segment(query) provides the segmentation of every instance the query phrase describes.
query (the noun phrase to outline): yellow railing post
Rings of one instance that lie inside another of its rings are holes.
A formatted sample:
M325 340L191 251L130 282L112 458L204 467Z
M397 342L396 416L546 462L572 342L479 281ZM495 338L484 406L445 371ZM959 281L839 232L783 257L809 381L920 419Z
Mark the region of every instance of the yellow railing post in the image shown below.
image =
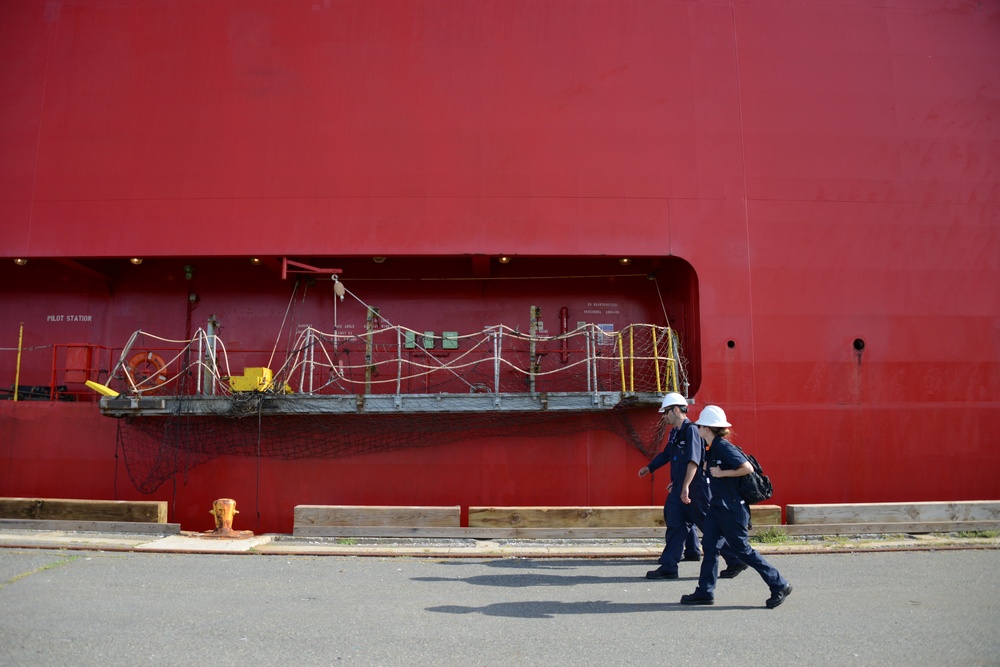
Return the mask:
M16 366L13 402L18 402L19 380L19 375L22 352L23 330L23 322L21 322L19 332L18 348Z
M626 393L627 389L624 366L624 361L623 342L622 340L623 336L622 332L618 332L617 336L618 340L619 356L619 362L622 387L622 393Z
M634 393L635 390L634 383L634 326L629 324L630 350L630 356L629 361L630 369L629 373L630 391Z
M651 331L653 349L654 367L655 372L657 393L662 393L658 354L657 344L656 329L656 325L650 325Z

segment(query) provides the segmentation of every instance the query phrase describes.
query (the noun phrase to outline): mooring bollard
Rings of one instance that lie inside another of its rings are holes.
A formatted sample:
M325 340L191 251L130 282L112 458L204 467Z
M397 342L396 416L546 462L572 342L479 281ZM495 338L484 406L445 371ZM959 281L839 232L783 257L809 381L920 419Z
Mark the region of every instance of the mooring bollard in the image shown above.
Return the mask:
M202 536L209 537L248 537L253 535L253 531L237 531L233 530L232 526L235 514L240 513L236 509L236 501L229 498L221 498L214 501L213 508L210 512L214 517L216 527L214 531L210 531L202 534Z

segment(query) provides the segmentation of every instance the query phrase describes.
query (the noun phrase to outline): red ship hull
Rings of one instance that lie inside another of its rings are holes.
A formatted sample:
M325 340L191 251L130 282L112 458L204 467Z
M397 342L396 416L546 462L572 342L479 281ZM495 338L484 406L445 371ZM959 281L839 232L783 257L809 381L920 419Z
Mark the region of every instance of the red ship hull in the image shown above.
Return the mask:
M11 0L0 7L0 379L8 387L67 387L63 400L0 400L0 496L170 500L171 519L194 531L212 528L211 501L222 496L238 500L241 528L288 533L297 504L638 505L662 502L665 482L636 477L647 456L609 431L473 439L423 447L305 459L223 456L184 470L147 496L129 478L114 419L102 416L80 373L97 380L136 329L182 340L215 315L227 344L250 366L266 366L290 304L293 280L281 278L280 257L343 270L342 283L395 322L420 331L471 331L496 323L527 330L530 306L539 306L550 330L564 307L571 321L618 326L639 322L674 326L684 342L694 409L711 402L725 407L740 443L766 465L780 503L996 499L999 455L990 435L1000 409L1000 9L974 2L541 2L134 2ZM330 324L335 296L315 287L294 301L299 324ZM641 437L654 433L657 414L651 409L636 420ZM345 322L362 329L363 314L344 311Z

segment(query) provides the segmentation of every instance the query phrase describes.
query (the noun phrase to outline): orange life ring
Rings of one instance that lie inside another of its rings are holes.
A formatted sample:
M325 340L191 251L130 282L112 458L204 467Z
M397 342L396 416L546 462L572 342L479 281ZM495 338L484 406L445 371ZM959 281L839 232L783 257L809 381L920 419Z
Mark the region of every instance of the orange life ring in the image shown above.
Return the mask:
M166 363L160 355L150 351L145 351L132 356L128 361L128 370L136 385L145 385L151 388L158 387L166 383L169 378L166 373Z

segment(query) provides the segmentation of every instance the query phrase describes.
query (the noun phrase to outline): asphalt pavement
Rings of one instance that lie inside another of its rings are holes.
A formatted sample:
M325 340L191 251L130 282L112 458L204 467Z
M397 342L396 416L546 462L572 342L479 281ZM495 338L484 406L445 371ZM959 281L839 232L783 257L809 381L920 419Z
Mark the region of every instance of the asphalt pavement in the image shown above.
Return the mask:
M248 531L240 537L221 537L211 532L200 533L186 531L171 535L47 529L37 530L0 528L0 548L28 548L176 553L290 555L371 556L471 558L501 558L512 557L535 558L656 558L663 549L662 539L491 539L457 538L304 537L284 534L255 535ZM940 534L908 534L795 537L768 543L757 543L754 547L763 553L820 553L888 550L961 549L1000 549L1000 537L944 533Z
M774 665L1000 665L1000 549L977 549L774 554L766 556L795 587L785 604L770 611L763 606L769 591L753 570L720 582L714 606L690 608L678 604L681 595L694 590L699 563L682 563L679 581L650 581L642 575L653 566L651 558L553 557L456 558L234 553L199 554L159 551L7 547L0 549L0 664L7 665L399 665L702 665L721 662Z

